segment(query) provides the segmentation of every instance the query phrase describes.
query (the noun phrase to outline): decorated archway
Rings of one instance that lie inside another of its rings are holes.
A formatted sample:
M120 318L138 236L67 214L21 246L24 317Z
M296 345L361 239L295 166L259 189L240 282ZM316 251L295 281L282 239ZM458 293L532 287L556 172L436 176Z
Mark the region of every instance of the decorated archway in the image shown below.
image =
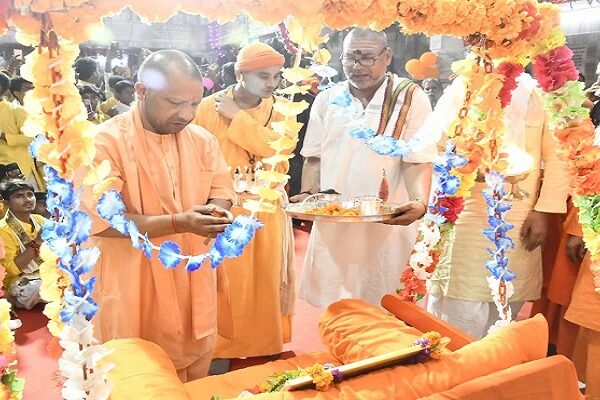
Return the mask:
M156 246L123 217L123 207L117 194L110 191L110 164L93 165L94 142L78 92L71 66L78 53L77 43L91 38L102 17L113 14L128 6L150 21L164 21L179 11L202 15L220 23L244 12L258 22L269 24L285 22L291 39L321 64L328 64L330 54L319 46L328 39L322 33L323 25L337 30L357 25L379 30L399 22L404 32L463 37L475 56L454 65L454 72L467 81L467 91L462 108L446 134L450 139L443 160L436 166L437 188L428 214L419 227L420 235L408 268L402 279L401 297L413 301L425 293L425 281L434 271L444 242L448 237L479 172L486 174L488 211L494 218L485 233L492 243L492 256L489 264L492 295L503 310L501 325L509 322L508 302L514 277L507 259L512 243L506 234L510 227L503 219L508 209L502 200L506 155L502 153L504 108L510 101L516 78L526 64L533 62L536 76L542 90L546 109L552 116L549 127L560 144L560 154L568 163L587 246L592 256L596 287L600 289L600 249L598 217L600 185L599 150L587 112L581 107L584 97L559 21L559 10L554 5L528 0L482 0L478 1L420 0L312 0L304 1L226 0L159 2L143 0L1 0L0 5L0 29L16 26L18 42L38 47L29 57L21 73L36 85L24 102L30 118L24 130L34 138L32 152L47 165L49 207L56 214L43 235L47 245L42 248L44 284L44 297L51 301L46 308L51 332L62 339L61 371L65 377L63 398L107 398L111 387L106 381L107 367L96 364L106 351L92 340L90 321L98 308L92 299L93 281L89 274L98 256L97 250L83 246L90 234L90 219L79 207L78 191L74 184L75 172L83 168L89 172L79 185L90 186L100 199L98 212L124 234L131 237L134 246L147 253L157 252L166 267L177 267L184 259L190 272L208 261L217 265L227 254L215 247L215 254L181 255L177 245L167 242ZM308 105L288 102L279 111L288 118L274 128L281 138L271 144L277 153L270 161L272 165L289 158L283 152L294 145L300 125L294 119ZM245 204L253 213L272 210L277 194L269 187L287 178L271 168L262 175L265 186L256 191L262 200ZM313 73L296 65L284 73L289 86L283 92L290 97L307 90L298 83ZM7 355L15 353L7 323L7 303L0 305L0 351ZM255 220L240 221L238 228L253 231L259 227ZM8 387L18 397L18 384L9 383ZM7 375L16 369L14 362L4 368ZM390 143L391 148L407 144Z

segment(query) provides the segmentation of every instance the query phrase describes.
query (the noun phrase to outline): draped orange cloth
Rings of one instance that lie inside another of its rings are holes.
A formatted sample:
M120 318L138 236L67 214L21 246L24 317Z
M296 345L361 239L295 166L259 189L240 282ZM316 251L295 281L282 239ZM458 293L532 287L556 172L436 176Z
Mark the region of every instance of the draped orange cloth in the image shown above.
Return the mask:
M268 45L261 43L254 43L243 47L238 54L235 66L235 70L240 72L249 71L272 66L283 66L285 62L284 56Z
M99 311L94 320L94 333L101 342L117 338L137 337L156 343L166 352L177 369L184 369L204 359L210 360L212 344L204 340L217 332L217 276L219 269L204 267L192 273L185 272L182 265L175 269L167 269L162 266L156 254L149 260L141 251L133 248L129 237L111 238L92 236L90 243L100 248L102 254L93 271L97 279L94 297L99 305ZM206 204L209 199L233 199L232 183L216 139L202 128L190 124L177 134L163 135L144 130L140 117L138 107L134 106L131 111L118 116L97 127L95 163L108 159L111 165L112 187L120 192L129 214L158 215L180 213L196 205ZM206 253L205 238L187 233L154 238L154 242L158 244L170 239L180 246L183 254L194 255ZM88 192L84 199L84 207L93 219L92 234L97 234L108 228L108 223L97 215L93 198Z

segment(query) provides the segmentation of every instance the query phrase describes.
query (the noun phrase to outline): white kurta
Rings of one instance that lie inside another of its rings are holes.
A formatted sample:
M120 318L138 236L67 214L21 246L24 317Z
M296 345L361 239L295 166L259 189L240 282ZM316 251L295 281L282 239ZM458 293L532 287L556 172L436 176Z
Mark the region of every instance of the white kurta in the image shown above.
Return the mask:
M517 77L518 87L513 91L511 103L506 107L505 119L506 133L503 144L509 143L530 155L533 161L531 173L518 186L529 194L528 198L510 203L513 207L506 215L506 220L515 226L509 233L515 244L515 249L508 251L509 263L507 267L518 276L514 281L515 292L509 301L524 301L538 299L541 293L542 279L541 251L539 247L531 252L526 251L520 239L520 231L529 214L534 210L548 213L565 213L568 193L568 178L566 165L558 159L557 150L558 144L552 136L550 131L544 128L545 120L543 105L536 88L537 82L526 73ZM449 282L438 282L441 293L436 291L437 295L442 294L455 299L485 302L493 302L486 278L492 274L486 269L485 264L491 258L486 249L494 246L483 234L482 230L488 226L486 204L481 191L487 186L483 183L477 183L474 187L470 198L466 199L464 209L456 223L455 240L449 248L449 257L442 257L438 270L449 269ZM447 90L438 103L433 115L438 113L445 115L459 112L443 105L453 103L445 101L444 96L453 96L459 98L464 98L464 86L458 80ZM510 185L506 184L505 191L510 190ZM545 178L542 182L542 170Z
M300 289L300 297L315 306L323 308L342 298L357 298L378 306L382 296L399 288L399 277L405 268L416 237L417 222L407 227L368 223L336 223L316 222L313 226L308 246ZM435 145L401 158L377 155L363 141L349 136L351 116L345 114L343 108L330 102L349 88L345 82L319 94L314 101L303 147L301 153L303 157L320 157L320 190L333 189L342 194L344 198L378 194L384 168L389 184L389 202L402 203L409 200L403 177L402 161L413 163L430 163L438 155ZM431 111L429 100L423 91L417 88L414 93L402 137L406 141L415 134ZM387 77L365 110L364 120L367 127L377 130L380 118ZM405 87L400 94L392 116L384 134L391 135L404 99ZM353 107L363 110L363 106L358 99L352 97ZM404 79L395 76L395 86Z

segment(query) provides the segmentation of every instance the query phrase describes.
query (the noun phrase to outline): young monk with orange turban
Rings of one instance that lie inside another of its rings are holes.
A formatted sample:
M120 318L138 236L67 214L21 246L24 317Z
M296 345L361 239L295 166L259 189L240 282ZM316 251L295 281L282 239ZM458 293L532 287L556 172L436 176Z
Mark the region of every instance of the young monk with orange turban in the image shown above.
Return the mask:
M225 261L223 266L229 279L233 324L233 340L219 338L214 358L232 358L280 354L283 344L291 339L291 317L293 312L294 290L293 251L293 234L290 220L279 206L275 213L259 213L258 218L265 224L239 258ZM273 109L273 103L286 100L272 95L281 80L281 69L285 61L282 55L266 44L256 43L241 48L235 66L236 84L202 100L196 114L195 122L205 128L216 136L232 173L236 171L253 170L262 159L271 156L276 152L267 143L279 137L270 127L271 123L285 119ZM276 167L279 172L287 172L288 164L284 162ZM231 209L235 215L248 212L237 206ZM243 193L240 203L252 195Z

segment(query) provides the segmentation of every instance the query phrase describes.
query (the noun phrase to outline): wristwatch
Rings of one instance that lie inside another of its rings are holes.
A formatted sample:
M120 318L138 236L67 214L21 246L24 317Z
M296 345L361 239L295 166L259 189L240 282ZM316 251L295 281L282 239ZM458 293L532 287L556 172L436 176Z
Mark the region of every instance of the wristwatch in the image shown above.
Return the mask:
M429 209L429 203L421 199L416 198L411 200L412 201L418 202L424 205L425 210L423 214L419 217L419 219L426 215Z

